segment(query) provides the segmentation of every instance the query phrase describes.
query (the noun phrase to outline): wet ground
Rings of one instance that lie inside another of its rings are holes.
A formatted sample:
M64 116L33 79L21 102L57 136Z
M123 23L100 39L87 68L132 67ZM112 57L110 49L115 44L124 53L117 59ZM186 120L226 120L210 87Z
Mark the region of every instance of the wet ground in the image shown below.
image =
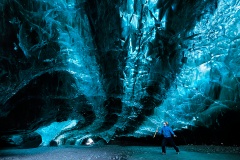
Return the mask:
M179 146L180 150L180 154L176 154L175 150L169 146L167 149L167 154L162 156L160 147L152 146L127 146L109 145L106 146L80 146L49 147L41 147L30 149L4 149L0 150L0 159L3 160L240 160L240 147L234 147L212 146Z

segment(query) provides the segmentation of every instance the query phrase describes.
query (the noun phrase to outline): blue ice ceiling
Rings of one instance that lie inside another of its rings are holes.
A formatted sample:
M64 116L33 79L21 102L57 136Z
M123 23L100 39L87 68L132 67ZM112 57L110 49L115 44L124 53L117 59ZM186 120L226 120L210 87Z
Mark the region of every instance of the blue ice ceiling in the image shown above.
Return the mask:
M107 142L121 136L132 137L142 137L151 136L155 130L166 119L177 132L195 127L205 127L222 126L223 116L228 118L230 113L235 122L240 113L240 0L197 0L193 1L181 0L56 0L5 0L0 3L0 34L0 134L8 139L15 135L28 134L36 131L43 139L42 145L48 145L52 139L59 144L80 144L88 138L102 139Z

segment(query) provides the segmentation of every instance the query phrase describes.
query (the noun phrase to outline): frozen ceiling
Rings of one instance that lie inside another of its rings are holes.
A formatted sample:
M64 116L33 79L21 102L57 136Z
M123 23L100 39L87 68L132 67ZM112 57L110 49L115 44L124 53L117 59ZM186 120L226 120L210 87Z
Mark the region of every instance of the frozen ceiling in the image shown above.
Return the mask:
M229 135L232 126L240 124L239 118L240 114L240 0L234 0L105 0L2 0L0 4L0 92L0 133L5 139L13 139L17 135L29 134L36 132L42 136L42 145L48 145L52 139L58 144L80 144L87 138L103 139L106 143L118 137L143 137L152 136L155 130L166 119L175 130L180 132L200 127L223 130Z

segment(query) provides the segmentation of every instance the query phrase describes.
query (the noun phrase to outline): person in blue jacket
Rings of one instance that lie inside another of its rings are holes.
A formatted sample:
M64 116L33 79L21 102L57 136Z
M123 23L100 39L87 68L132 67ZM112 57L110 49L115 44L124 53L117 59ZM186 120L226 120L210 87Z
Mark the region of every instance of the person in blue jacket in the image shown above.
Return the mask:
M162 154L166 154L166 144L169 143L173 146L176 151L177 154L179 154L179 149L175 144L172 138L172 136L177 137L173 131L171 127L168 126L168 122L164 122L163 125L164 125L158 132L158 128L156 131L157 134L157 132L162 135L163 135L162 146Z

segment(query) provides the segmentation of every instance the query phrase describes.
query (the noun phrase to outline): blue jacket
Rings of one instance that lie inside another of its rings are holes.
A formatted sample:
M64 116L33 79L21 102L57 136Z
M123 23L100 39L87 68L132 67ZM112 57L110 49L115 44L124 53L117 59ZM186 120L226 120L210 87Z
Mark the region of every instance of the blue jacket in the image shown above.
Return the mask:
M171 128L168 126L164 126L164 128L163 126L159 132L159 134L164 134L162 135L166 138L171 137L171 135L175 135L172 129L173 128Z

